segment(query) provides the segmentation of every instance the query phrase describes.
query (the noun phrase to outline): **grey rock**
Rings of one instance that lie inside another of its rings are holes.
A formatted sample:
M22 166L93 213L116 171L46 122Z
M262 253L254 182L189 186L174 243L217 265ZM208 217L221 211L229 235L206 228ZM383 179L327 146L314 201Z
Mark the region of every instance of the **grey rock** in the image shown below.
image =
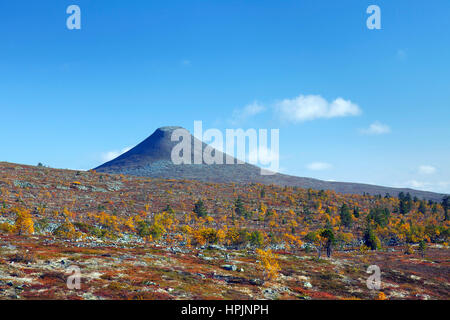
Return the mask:
M222 265L221 268L222 268L229 271L235 271L237 270L237 266L235 265Z
M210 245L209 244L208 249L213 250L226 250L226 248L222 246L218 245Z
M264 284L264 281L260 279L252 279L248 282L250 282L250 284L260 286Z
M24 181L15 180L13 183L15 187L26 188L37 188L37 186L28 182Z

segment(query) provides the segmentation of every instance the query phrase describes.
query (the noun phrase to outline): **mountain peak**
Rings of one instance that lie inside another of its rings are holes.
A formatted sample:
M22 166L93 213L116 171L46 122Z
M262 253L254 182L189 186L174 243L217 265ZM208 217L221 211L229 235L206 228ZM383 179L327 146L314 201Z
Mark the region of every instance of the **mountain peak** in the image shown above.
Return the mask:
M131 174L136 170L140 172L144 172L147 170L155 171L150 166L162 167L160 166L174 168L175 165L172 162L172 150L180 141L172 141L172 135L175 130L180 129L185 129L190 135L189 131L180 126L164 126L157 129L148 137L129 151L110 161L94 169L100 172L121 172ZM191 143L193 144L195 138L191 134ZM191 151L195 151L193 147ZM193 158L193 152L191 158Z
M184 129L183 127L179 126L164 126L159 128L155 131L170 132L172 132L178 129Z

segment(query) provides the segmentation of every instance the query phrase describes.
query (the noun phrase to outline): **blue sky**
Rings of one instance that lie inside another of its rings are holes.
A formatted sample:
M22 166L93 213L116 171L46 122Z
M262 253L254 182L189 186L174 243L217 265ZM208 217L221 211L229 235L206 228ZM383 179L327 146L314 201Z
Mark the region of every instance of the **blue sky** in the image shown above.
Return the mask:
M285 173L328 180L361 182L392 186L401 186L450 193L450 2L446 0L422 1L323 1L319 0L273 1L258 0L248 1L100 1L16 1L0 2L0 83L1 137L0 160L34 165L40 162L56 168L90 169L100 164L108 157L143 140L159 126L180 125L192 130L194 120L203 120L203 128L280 128L280 165ZM366 27L367 7L376 3L381 9L382 30L370 30ZM68 30L66 8L74 3L81 8L82 30ZM334 101L339 98L343 101L341 113L333 112ZM312 110L309 117L304 116L306 110ZM238 116L247 109L246 117Z

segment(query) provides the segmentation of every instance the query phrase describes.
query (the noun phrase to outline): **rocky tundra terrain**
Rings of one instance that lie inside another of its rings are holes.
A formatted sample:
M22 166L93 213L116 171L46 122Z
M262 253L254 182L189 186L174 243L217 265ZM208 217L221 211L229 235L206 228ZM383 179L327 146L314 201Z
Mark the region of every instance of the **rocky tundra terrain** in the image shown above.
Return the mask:
M426 201L406 195L398 197L342 194L332 191L250 184L219 183L113 175L97 172L84 172L0 163L0 299L450 299L450 256L448 246L449 223L446 217L448 213L445 201ZM381 271L381 289L369 290L366 283L369 276L366 269L371 265L378 265ZM67 286L75 274L74 267L80 271L80 288Z

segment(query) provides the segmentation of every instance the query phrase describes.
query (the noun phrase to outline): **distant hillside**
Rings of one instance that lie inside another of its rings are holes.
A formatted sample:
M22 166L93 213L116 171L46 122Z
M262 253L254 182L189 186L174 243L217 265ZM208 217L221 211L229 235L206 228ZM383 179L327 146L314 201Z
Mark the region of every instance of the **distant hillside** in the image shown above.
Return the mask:
M267 176L261 175L259 167L247 163L243 164L224 165L216 164L212 165L202 164L189 164L176 165L172 163L171 156L172 149L179 142L171 142L171 136L173 131L182 127L163 127L158 129L149 137L132 149L118 157L96 168L97 172L158 178L196 180L206 182L227 183L231 182L240 183L254 183L273 184L283 186L294 186L319 190L332 190L343 193L352 194L361 194L365 193L373 195L379 194L384 195L388 193L393 196L398 196L399 192L409 193L413 196L423 199L439 201L443 198L444 194L401 188L395 188L364 184L340 182L329 182L316 179L279 174ZM194 159L194 152L202 152L192 147L191 159ZM221 151L215 150L216 154L223 155ZM191 135L193 147L195 138ZM202 143L203 149L208 145Z

